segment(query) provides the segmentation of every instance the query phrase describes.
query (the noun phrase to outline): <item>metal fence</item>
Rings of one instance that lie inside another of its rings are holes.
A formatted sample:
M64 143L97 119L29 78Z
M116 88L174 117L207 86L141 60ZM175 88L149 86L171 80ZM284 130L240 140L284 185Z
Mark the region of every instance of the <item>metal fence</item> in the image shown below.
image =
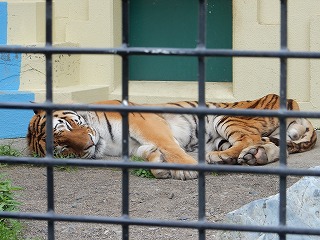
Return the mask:
M278 233L280 239L286 239L287 234L320 235L320 229L313 229L298 227L290 227L286 225L286 190L287 176L291 175L300 176L320 176L320 171L301 169L291 169L286 167L286 127L285 120L289 117L297 117L320 118L320 112L290 112L286 110L287 68L287 58L320 58L320 52L293 52L287 50L287 0L280 0L281 10L281 49L277 51L243 51L220 49L206 49L206 0L199 0L198 39L198 44L195 49L171 48L134 48L129 46L128 38L129 14L129 0L122 0L122 46L118 48L52 48L52 0L46 0L46 46L33 48L10 46L0 46L0 52L11 53L41 53L46 55L46 102L37 104L0 102L0 108L11 109L45 109L47 113L47 144L46 148L47 154L45 158L41 159L41 163L47 166L47 213L0 212L0 218L30 219L48 221L48 239L55 239L55 221L115 224L122 226L122 239L129 239L129 225L146 226L155 226L173 228L190 228L198 230L199 239L206 239L206 230L246 231L253 232ZM223 109L209 109L205 107L205 57L242 57L273 58L280 59L280 91L281 105L279 111L271 111ZM251 116L271 116L280 118L280 160L279 167L273 168L265 167L261 168L238 166L216 165L205 165L204 139L205 129L204 117L208 114L242 115ZM280 199L279 204L279 226L234 225L222 223L215 223L206 221L205 214L205 173L210 171L223 172L265 174L270 174L279 176ZM151 55L192 56L198 58L198 85L199 107L190 109L178 109L158 107L149 107L129 106L125 103L129 100L128 91L129 69L128 57L132 55ZM128 112L160 112L194 114L199 116L199 165L186 165L130 162L128 154ZM122 105L114 106L57 104L53 104L52 75L52 54L100 54L119 55L122 59ZM146 168L195 170L199 172L198 187L198 221L181 221L131 218L129 212L129 175L127 171L131 168ZM53 153L52 111L59 109L90 110L121 112L123 119L123 146L122 161L71 159L54 159ZM66 215L54 213L54 174L53 165L122 168L122 217L86 216ZM0 157L0 163L15 164L38 164L40 160L29 157Z

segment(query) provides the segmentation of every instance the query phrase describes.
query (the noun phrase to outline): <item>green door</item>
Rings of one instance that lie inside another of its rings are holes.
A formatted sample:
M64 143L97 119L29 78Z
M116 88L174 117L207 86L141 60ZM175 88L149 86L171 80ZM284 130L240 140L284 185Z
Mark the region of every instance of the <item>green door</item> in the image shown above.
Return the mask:
M130 35L129 42L131 47L162 47L185 48L195 48L197 44L198 30L198 0L130 0ZM130 80L188 81L197 81L197 57L166 56L130 56ZM207 15L207 48L221 48L232 49L232 0L208 0ZM211 57L207 59L207 81L232 81L232 58Z

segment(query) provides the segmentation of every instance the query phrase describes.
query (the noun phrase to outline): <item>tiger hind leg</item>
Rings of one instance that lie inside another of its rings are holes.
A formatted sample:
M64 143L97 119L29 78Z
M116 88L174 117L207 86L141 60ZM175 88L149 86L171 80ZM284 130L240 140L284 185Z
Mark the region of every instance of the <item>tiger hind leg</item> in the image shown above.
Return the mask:
M168 162L170 161L167 161L168 156L162 152L159 148L155 146L150 144L151 145L143 145L138 148L135 155L144 159L150 162L159 163ZM198 173L194 171L180 170L158 169L151 169L152 174L157 178L172 178L182 180L192 179L197 178L198 174Z
M206 161L210 164L218 163L229 164L237 164L237 161L240 154L245 148L259 144L263 143L262 142L261 136L258 130L247 133L249 132L244 127L240 127L235 131L229 130L232 132L225 131L225 128L218 128L217 130L218 134L228 141L230 147L228 149L217 151L212 151L207 153L206 157ZM217 150L217 148L214 149Z
M210 164L218 163L227 164L237 164L237 161L240 154L243 150L249 146L253 146L261 143L261 139L260 136L256 137L257 136L245 136L247 137L243 137L241 141L239 140L230 145L231 147L227 149L220 151L214 151L207 153L206 157L206 161Z
M259 144L247 147L248 148L243 149L243 150L240 154L237 161L238 164L247 165L264 165L273 162L278 161L280 152L280 148L273 143L272 142L268 142L264 144Z
M272 142L267 139L262 138L261 141L255 143L244 145L243 143L242 148L233 146L227 150L221 151L215 151L207 153L207 162L210 163L237 164L258 165L262 165L279 160L279 154L280 150L278 146Z

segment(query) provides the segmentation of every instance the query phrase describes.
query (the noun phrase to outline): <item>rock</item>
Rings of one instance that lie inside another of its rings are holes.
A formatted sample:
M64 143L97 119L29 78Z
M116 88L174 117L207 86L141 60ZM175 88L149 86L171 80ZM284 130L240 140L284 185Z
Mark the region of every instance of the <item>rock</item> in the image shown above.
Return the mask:
M174 197L174 193L170 193L168 198L171 199L175 198Z
M320 177L303 177L303 178L287 189L287 226L292 226L310 228L318 228L320 225ZM247 204L240 208L227 214L224 220L225 223L244 225L276 226L279 224L279 194L266 198L257 200ZM218 239L232 239L234 240L241 239L252 240L250 239L269 240L274 240L279 239L277 234L274 234L259 232L221 231L218 233ZM287 235L287 240L314 240L319 239L319 236L293 235ZM311 169L320 170L320 166Z

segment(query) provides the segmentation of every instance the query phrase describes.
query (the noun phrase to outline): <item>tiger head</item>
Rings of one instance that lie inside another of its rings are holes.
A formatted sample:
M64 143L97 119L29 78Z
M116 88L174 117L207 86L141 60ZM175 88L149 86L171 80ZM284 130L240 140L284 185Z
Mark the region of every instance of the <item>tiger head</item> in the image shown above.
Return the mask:
M88 125L83 117L73 111L61 111L53 111L53 134L54 152L57 156L87 158L94 158L99 136L96 130ZM30 152L42 157L45 156L46 150L46 111L40 110L36 111L29 124L27 138L29 148Z

